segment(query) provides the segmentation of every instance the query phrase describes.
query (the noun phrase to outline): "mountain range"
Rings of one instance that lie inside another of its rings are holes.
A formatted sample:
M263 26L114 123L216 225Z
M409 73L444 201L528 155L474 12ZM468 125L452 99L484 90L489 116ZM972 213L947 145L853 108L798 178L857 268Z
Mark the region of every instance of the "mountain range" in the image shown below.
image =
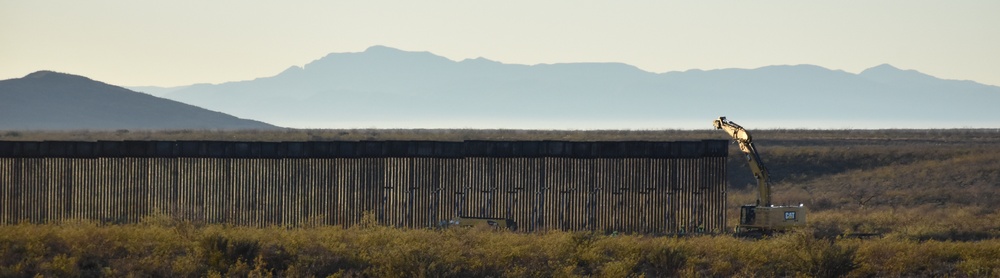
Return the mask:
M237 118L233 116L166 99L161 98L92 80L86 77L49 71L38 71L24 77L0 81L0 130L110 130L131 129L136 130L225 129L276 129L277 127L261 122Z
M166 98L240 116L291 127L378 127L382 128L443 127L591 129L708 128L712 119L725 115L737 121L753 120L757 127L815 128L951 128L1000 126L1000 110L993 108L1000 100L1000 87L965 81L939 79L913 70L901 70L885 63L856 74L810 65L782 65L748 69L694 70L679 72L653 73L622 63L577 63L529 65L507 64L482 58L455 61L426 52L405 51L383 46L373 46L362 52L334 53L300 67L293 66L274 76L219 84L200 84L171 88L142 87L134 89L162 95Z

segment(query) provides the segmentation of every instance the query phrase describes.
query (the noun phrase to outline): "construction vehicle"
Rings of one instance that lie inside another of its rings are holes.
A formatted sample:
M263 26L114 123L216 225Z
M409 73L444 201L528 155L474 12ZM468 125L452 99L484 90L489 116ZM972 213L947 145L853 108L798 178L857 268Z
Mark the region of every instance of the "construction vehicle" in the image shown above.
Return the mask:
M467 217L460 216L446 222L441 224L442 227L479 227L491 229L497 229L516 230L516 222L510 219L500 218Z
M737 236L759 237L785 231L797 227L805 226L806 220L806 209L801 204L797 206L775 206L771 200L771 188L768 171L761 160L752 140L750 133L740 125L728 120L724 116L712 122L716 129L722 129L732 137L747 160L758 187L758 198L755 204L741 206L739 223L735 231Z

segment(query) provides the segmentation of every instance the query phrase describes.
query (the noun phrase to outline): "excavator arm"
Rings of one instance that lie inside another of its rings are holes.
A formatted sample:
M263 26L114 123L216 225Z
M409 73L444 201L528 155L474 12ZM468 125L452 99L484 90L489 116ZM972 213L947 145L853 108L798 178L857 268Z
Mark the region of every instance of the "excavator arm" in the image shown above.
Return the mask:
M769 174L752 142L752 138L748 131L741 126L733 122L726 119L726 117L721 117L713 121L714 128L723 130L732 137L744 154L748 162L750 168L757 182L759 194L757 202L757 205L767 207L772 205L770 194Z

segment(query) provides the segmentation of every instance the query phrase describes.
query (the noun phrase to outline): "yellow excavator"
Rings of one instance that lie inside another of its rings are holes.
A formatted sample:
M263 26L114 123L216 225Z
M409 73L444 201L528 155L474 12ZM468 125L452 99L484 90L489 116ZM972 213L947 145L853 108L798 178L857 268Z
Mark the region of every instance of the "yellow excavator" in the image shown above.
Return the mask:
M752 140L750 133L740 125L728 120L724 116L713 121L714 128L723 130L732 137L744 154L758 186L758 198L755 205L741 205L739 222L735 231L737 236L758 237L770 235L776 232L782 232L797 227L805 226L806 220L806 211L804 206L774 206L771 201L771 189L768 171L762 162Z

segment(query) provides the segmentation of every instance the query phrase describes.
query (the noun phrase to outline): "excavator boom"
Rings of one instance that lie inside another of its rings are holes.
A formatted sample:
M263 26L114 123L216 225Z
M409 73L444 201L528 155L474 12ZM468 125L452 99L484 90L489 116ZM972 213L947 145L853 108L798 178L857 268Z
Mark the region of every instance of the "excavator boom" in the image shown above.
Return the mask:
M771 204L769 177L768 171L761 160L759 155L752 141L752 138L748 131L741 126L733 122L726 119L726 117L721 117L718 119L714 120L713 124L716 129L721 129L730 135L739 146L741 152L743 152L751 170L757 182L759 195L757 201L759 206L770 206Z

